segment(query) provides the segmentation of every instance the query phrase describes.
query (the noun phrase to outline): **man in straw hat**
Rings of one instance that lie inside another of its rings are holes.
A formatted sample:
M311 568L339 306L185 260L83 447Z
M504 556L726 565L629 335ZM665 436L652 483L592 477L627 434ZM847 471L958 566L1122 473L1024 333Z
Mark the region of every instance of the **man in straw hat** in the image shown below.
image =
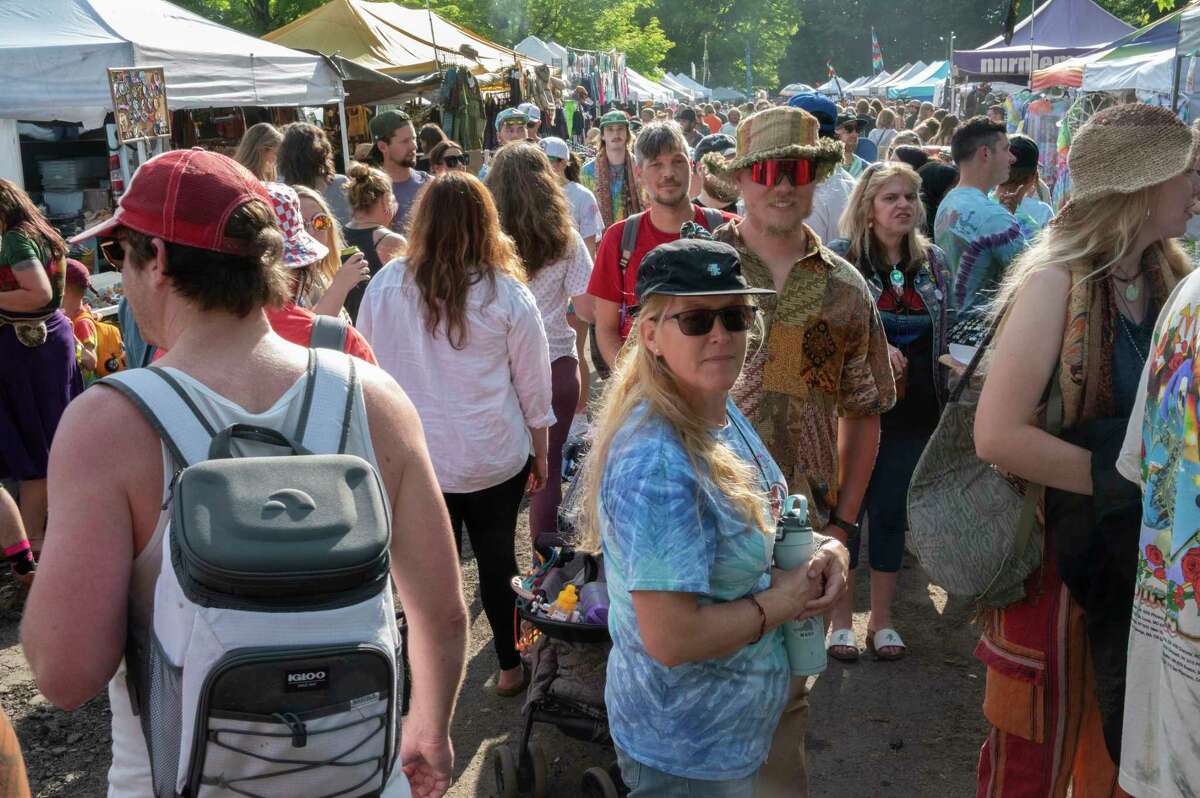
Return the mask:
M856 269L826 249L803 220L810 214L815 187L832 173L842 158L842 143L819 137L818 119L797 107L778 107L761 111L744 120L738 128L736 156L723 166L739 187L745 206L745 218L719 227L715 237L737 248L745 275L751 285L779 292L761 300L768 327L765 340L749 360L732 394L785 474L791 492L807 495L814 527L845 542L857 532L860 507L874 463L879 439L879 415L892 407L896 394L883 326L864 280ZM803 679L797 679L760 778L761 796L807 796L804 739L807 722L807 692ZM852 630L837 630L831 644L857 651Z

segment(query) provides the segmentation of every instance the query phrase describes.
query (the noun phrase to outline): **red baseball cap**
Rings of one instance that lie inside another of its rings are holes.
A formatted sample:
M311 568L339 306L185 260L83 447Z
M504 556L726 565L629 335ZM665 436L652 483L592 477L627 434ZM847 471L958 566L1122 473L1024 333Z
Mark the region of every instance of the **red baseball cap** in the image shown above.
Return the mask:
M166 152L149 160L138 168L112 217L70 239L73 244L95 237L111 237L118 228L125 227L146 235L183 245L235 255L245 253L245 242L226 238L224 232L230 215L239 207L252 200L262 200L270 209L271 198L263 184L249 171L229 157L198 148Z
M67 283L90 289L92 288L90 281L90 273L85 265L81 261L69 258L65 260L66 270L66 274L65 278Z

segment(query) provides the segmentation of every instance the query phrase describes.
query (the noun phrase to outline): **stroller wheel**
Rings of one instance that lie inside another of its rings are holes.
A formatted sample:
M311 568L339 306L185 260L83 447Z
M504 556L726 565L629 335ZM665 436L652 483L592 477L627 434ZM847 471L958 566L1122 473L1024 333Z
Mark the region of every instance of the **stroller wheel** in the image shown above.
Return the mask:
M547 791L548 775L546 754L540 743L531 740L527 745L532 766L532 798L545 798Z
M604 768L594 767L584 771L582 778L582 793L585 798L620 798L620 794L608 772Z
M494 749L493 756L493 766L497 798L518 798L519 792L518 774L516 757L508 746L501 744Z

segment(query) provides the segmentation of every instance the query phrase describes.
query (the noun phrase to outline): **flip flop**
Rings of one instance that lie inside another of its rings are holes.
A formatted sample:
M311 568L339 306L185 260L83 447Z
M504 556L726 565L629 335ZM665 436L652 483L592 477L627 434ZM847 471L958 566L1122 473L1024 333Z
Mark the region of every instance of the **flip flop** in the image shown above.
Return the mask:
M826 651L830 656L840 661L849 663L857 662L860 656L853 630L847 628L833 631L830 636ZM852 649L853 654L835 652L835 648Z
M896 630L889 627L872 633L868 630L868 649L876 660L891 661L902 659L905 655L906 646ZM899 649L898 653L885 654L881 652L886 648Z

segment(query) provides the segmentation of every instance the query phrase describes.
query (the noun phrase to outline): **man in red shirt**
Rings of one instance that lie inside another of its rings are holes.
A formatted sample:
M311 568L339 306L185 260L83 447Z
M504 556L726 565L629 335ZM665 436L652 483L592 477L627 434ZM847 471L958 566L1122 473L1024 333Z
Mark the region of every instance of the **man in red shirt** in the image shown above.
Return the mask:
M596 343L606 364L614 364L621 347L632 326L632 309L637 305L634 292L637 269L644 255L657 246L678 240L680 227L691 220L711 230L736 216L730 214L692 205L688 192L691 167L688 145L679 126L672 122L654 122L643 127L635 143L635 181L643 191L647 210L609 226L601 241L587 292L595 298ZM630 224L637 224L637 235L623 270L620 266L629 240L624 228Z

